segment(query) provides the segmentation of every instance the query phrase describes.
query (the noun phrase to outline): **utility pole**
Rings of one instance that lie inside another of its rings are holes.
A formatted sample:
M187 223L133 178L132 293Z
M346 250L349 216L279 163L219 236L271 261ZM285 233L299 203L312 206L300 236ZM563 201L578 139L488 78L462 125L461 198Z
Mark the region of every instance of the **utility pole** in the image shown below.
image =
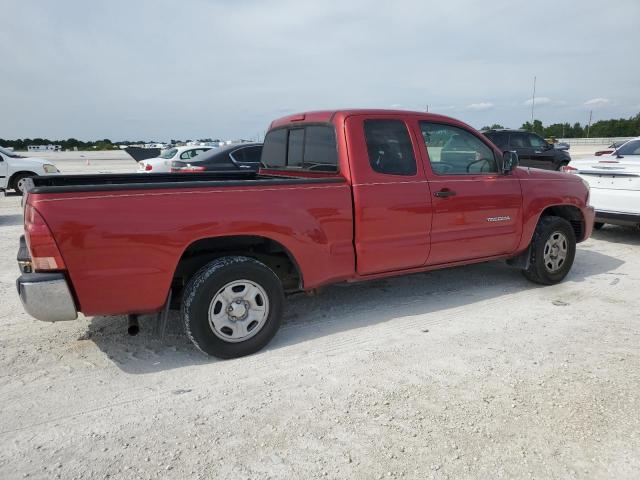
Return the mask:
M590 110L589 120L588 122L586 138L589 138L589 133L590 127L592 120L592 110Z
M429 111L429 106L427 103L426 108L426 113L430 112Z
M536 76L534 76L533 87L532 101L531 118L531 127L533 131L534 115L535 100L536 86Z

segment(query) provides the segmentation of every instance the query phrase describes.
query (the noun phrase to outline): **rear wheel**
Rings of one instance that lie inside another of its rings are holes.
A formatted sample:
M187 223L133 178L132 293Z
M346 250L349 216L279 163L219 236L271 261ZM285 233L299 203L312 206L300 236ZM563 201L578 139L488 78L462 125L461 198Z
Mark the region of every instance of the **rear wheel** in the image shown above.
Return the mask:
M185 288L183 294L182 315L187 335L199 350L207 354L222 358L235 358L253 353L264 347L275 334L280 326L284 300L283 289L280 280L272 270L262 263L254 259L240 256L230 256L215 260L206 265L194 275Z
M602 222L594 222L594 227L593 225L594 230L600 230L604 225L604 223Z
M525 277L533 282L545 285L555 284L563 280L570 270L574 260L576 248L576 240L574 231L570 223L561 217L551 216L540 218L533 236L531 244L531 255L529 261L529 267L522 271Z

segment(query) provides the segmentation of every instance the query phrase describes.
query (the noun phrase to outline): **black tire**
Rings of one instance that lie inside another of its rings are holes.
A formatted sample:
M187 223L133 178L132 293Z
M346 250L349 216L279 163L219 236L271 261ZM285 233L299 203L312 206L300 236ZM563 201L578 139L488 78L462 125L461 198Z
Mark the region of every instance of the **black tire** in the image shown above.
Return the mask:
M545 216L540 219L533 235L531 243L530 263L528 268L522 271L524 276L529 280L535 283L546 285L550 285L558 283L563 280L571 269L575 257L576 245L576 240L574 230L567 220L560 217L552 216ZM566 242L566 256L560 265L555 269L549 267L545 262L545 249L548 241L552 241L553 236L555 239L557 233L563 234Z
M595 229L593 230L600 230L604 226L604 222L594 222L593 228Z
M196 347L204 353L225 359L235 358L255 353L269 343L280 327L284 302L284 294L280 279L269 267L254 259L241 256L229 256L217 259L204 266L191 278L183 292L182 313L186 334ZM251 337L244 340L228 341L221 337L224 331L216 333L209 320L210 306L216 308L212 303L217 294L226 286L233 282L239 282L245 280L259 286L266 294L267 311L257 332L250 333Z
M11 180L11 188L15 190L19 195L23 195L24 193L22 189L20 187L20 182L25 179L36 175L35 173L28 172L26 173L19 173L15 175L14 176Z

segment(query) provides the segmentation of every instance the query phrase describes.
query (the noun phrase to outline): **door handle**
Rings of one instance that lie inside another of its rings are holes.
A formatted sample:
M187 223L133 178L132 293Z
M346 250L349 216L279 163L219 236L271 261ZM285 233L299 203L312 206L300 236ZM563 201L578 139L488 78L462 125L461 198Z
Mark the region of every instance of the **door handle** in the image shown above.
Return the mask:
M534 153L536 154L540 154L543 153L539 150L535 150Z
M441 190L436 192L435 191L434 196L441 198L444 198L457 195L455 194L457 193L453 191L448 189L443 189Z

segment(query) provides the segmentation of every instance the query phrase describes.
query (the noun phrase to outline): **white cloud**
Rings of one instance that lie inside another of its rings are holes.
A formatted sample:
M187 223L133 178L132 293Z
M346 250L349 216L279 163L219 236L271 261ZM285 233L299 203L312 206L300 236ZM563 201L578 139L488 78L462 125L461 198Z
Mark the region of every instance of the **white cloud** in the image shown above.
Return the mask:
M610 103L610 100L606 98L594 98L589 100L584 103L585 106L591 106L593 107L598 106L602 106L606 105Z
M546 105L551 103L551 99L548 97L536 97L535 100L535 105L537 106L542 105ZM524 102L524 105L529 106L531 106L533 102L533 99L529 99Z
M469 105L467 105L466 109L471 110L482 111L492 109L494 106L494 104L490 102L479 102L477 103L473 103Z

